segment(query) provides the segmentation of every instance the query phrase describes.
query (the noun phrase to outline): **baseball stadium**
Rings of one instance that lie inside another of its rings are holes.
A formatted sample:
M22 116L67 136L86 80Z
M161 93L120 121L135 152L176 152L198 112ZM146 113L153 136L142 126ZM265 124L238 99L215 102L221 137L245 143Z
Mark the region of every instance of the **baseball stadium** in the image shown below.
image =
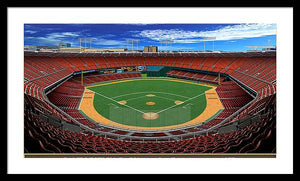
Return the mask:
M101 52L83 51L78 52L58 51L24 51L24 155L51 155L118 156L157 155L161 156L192 155L276 155L276 51L187 51L148 51L145 47L144 51L105 51Z

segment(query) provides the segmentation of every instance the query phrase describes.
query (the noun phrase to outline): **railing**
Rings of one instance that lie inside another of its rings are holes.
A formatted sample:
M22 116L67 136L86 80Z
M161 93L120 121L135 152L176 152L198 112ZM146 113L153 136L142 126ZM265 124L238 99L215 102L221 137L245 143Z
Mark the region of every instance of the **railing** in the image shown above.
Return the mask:
M46 95L48 94L58 87L65 82L71 78L72 73L71 73L66 76L58 80L44 88L43 94L44 93Z

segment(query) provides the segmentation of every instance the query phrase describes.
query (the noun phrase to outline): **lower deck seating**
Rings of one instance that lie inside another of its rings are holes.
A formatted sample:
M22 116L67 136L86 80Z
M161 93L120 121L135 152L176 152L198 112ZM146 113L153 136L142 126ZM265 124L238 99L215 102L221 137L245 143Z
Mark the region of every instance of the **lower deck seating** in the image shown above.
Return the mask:
M50 93L47 96L50 102L51 102L70 116L80 123L93 129L98 129L99 126L85 118L77 109L80 103L81 97L84 91L84 87L81 83L80 78L81 80L81 75L73 77L62 84ZM92 84L104 81L131 78L141 77L141 73L133 72L131 73L112 74L106 75L95 73L90 73L85 76L83 81L85 85Z
M219 77L215 75L210 75L202 73L191 72L179 70L171 70L167 72L166 75L171 77L182 78L189 79L193 80L200 81L208 83L218 84L220 80L221 83L222 82L224 81L225 77L221 76L219 81Z
M211 134L204 136L200 136L184 140L167 142L131 142L107 138L86 134L73 132L56 128L50 124L40 119L39 116L28 111L25 116L25 142L32 141L31 146L25 145L26 152L31 153L35 152L60 153L248 153L252 152L257 153L268 153L275 152L276 123L274 117L274 112L269 112L266 114L260 116L259 120L256 121L242 129L233 132L222 134Z
M127 73L106 74L100 74L98 73L86 74L83 76L83 80L81 80L81 75L77 75L73 77L71 81L73 81L81 84L83 81L83 85L85 86L89 85L94 84L105 81L117 80L124 79L133 78L137 78L141 77L141 73L139 72L129 72Z
M214 119L204 126L204 128L208 128L217 124L221 122L225 119L230 116L252 100L253 100L253 98L233 81L225 81L227 82L222 82L216 89L216 91L224 108L220 114L214 118Z

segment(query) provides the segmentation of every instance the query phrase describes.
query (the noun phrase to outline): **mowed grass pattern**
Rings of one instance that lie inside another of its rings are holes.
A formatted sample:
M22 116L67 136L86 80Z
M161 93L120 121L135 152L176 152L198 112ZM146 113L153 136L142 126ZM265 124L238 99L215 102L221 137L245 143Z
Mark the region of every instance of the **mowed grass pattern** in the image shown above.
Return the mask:
M115 122L126 125L144 127L158 127L175 125L184 123L189 121L200 115L204 111L206 104L205 91L206 91L212 88L196 84L166 80L153 80L139 79L141 80L127 81L101 85L87 88L95 92L94 102L93 103L95 108L99 114L108 119ZM142 114L149 112L159 113L159 117L153 120L143 119ZM126 105L119 104L118 101L126 101ZM182 101L182 104L176 105L174 101ZM148 105L147 102L155 103L152 105ZM150 94L155 96L146 96Z

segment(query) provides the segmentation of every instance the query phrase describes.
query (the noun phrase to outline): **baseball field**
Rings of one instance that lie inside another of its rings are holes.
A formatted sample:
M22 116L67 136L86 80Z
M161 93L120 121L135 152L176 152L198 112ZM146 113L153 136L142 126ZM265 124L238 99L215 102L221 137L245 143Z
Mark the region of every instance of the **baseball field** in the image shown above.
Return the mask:
M79 110L91 120L102 124L120 127L129 129L156 130L160 130L174 128L208 121L218 114L223 108L215 90L215 86L175 79L165 78L141 78L143 79L124 80L99 84L91 86L85 87L85 91L80 104Z

